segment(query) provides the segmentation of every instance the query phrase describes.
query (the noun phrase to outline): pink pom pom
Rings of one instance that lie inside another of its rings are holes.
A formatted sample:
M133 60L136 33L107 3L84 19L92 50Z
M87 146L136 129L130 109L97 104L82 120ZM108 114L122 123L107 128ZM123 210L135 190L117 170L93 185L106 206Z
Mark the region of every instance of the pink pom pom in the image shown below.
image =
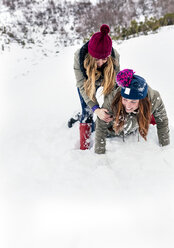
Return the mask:
M105 35L108 34L110 31L110 29L108 25L104 24L100 27L100 30L104 36Z
M133 70L129 69L125 69L121 71L117 74L116 81L117 79L117 84L122 87L128 87L130 84L132 80L133 76L135 72Z

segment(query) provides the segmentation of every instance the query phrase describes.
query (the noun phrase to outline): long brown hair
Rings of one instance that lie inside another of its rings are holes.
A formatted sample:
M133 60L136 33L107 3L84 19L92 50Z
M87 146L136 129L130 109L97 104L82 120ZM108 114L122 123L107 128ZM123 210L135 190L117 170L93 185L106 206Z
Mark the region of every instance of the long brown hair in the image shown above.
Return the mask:
M142 137L146 140L147 140L147 135L149 127L151 115L151 104L147 96L143 99L140 99L139 102L139 110L137 114L137 119L139 127L139 132ZM112 107L113 115L115 119L113 127L115 133L119 133L123 128L126 115L126 112L122 103L122 98L120 90L115 96L113 101L112 103Z
M97 66L96 59L94 58L88 53L84 61L84 68L86 69L86 73L88 77L88 78L84 83L84 88L86 93L91 100L94 100L95 93L96 91L95 82L100 78L101 74L101 72L97 70ZM104 94L104 96L110 93L114 87L115 85L115 81L116 73L114 68L115 60L112 56L109 56L107 60L106 65L104 69L104 78L101 86L103 86L103 90L102 94Z

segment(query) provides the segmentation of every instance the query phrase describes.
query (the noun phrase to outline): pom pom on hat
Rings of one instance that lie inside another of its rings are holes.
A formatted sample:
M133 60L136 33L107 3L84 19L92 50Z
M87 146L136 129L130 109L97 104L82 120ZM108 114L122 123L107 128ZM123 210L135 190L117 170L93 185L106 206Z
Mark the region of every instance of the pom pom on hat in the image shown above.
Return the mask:
M110 29L108 25L104 24L100 27L101 34L102 33L104 35L108 34L110 31Z
M133 70L129 69L125 69L121 71L117 74L116 81L117 79L117 84L122 87L128 87L130 84L132 80L133 76L135 72Z
M110 29L108 25L104 24L100 27L100 32L98 32L94 34L93 35L89 41L88 46L88 51L91 56L97 59L104 59L111 55L112 47L112 41L109 35L108 34L110 31Z

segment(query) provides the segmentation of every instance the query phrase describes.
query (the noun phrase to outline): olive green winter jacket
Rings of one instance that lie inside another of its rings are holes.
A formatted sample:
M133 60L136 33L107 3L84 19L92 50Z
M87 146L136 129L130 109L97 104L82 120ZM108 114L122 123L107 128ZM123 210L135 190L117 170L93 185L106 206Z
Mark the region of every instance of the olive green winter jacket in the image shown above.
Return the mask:
M135 113L128 113L126 116L123 130L118 134L116 135L112 128L113 126L113 121L109 123L107 123L102 120L98 118L97 118L96 122L95 143L95 153L101 154L105 153L106 147L106 137L109 136L125 136L135 132L135 131L139 129L139 126L137 120L137 114ZM162 146L168 145L170 142L169 134L168 119L164 104L162 100L158 91L154 90L148 86L148 97L151 103L151 112L155 118L156 124L159 143ZM112 91L109 95L105 97L104 102L102 106L103 108L107 109L110 114L113 115L111 108L111 105L115 96L117 92L121 90L121 87L117 88L117 89Z
M80 49L79 49L75 52L74 57L74 69L76 80L76 85L79 89L82 96L87 105L91 108L96 105L100 105L99 104L97 100L95 96L95 100L93 102L86 94L84 88L84 83L86 79L83 72L82 73L82 68L80 64L81 63L85 61L80 61ZM115 61L116 67L115 65L116 74L120 71L119 56L120 58L118 51L117 53L116 49L112 49L113 54L114 52ZM100 79L96 81L95 85L96 87L101 85L103 78L102 76ZM83 69L85 70L84 67Z

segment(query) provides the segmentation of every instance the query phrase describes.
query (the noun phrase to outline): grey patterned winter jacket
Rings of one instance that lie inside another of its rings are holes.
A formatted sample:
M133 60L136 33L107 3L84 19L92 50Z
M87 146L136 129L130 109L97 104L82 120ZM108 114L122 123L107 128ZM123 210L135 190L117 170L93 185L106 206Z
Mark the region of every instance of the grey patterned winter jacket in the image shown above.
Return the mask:
M88 43L86 43L82 48L77 50L74 55L74 69L76 80L76 85L79 89L82 96L87 105L91 108L96 105L100 105L99 104L97 101L96 96L95 99L93 102L86 94L84 88L84 82L87 78L86 71L83 64L84 62L85 55L86 55L88 51L88 46L87 48ZM112 49L112 52L111 57L112 55L115 59L116 63L115 69L117 74L120 70L119 57L120 57L118 51L117 53L116 49ZM102 76L100 79L96 81L95 86L96 84L96 87L101 85L103 78ZM82 49L83 47L83 51Z
M96 122L95 143L95 153L101 154L105 153L106 147L105 149L106 143L106 138L108 135L115 136L125 136L130 134L138 130L139 126L137 120L137 114L135 113L129 113L126 117L124 128L120 133L116 135L112 128L113 126L113 121L109 123L107 123L97 118ZM151 103L151 112L155 118L159 143L162 146L168 145L170 142L169 131L167 114L162 100L158 91L154 90L148 86L148 97ZM113 101L113 99L117 92L121 90L121 88L120 87L110 93L109 95L105 97L104 102L102 107L108 109L109 112L112 116L113 114L111 109L111 105Z

